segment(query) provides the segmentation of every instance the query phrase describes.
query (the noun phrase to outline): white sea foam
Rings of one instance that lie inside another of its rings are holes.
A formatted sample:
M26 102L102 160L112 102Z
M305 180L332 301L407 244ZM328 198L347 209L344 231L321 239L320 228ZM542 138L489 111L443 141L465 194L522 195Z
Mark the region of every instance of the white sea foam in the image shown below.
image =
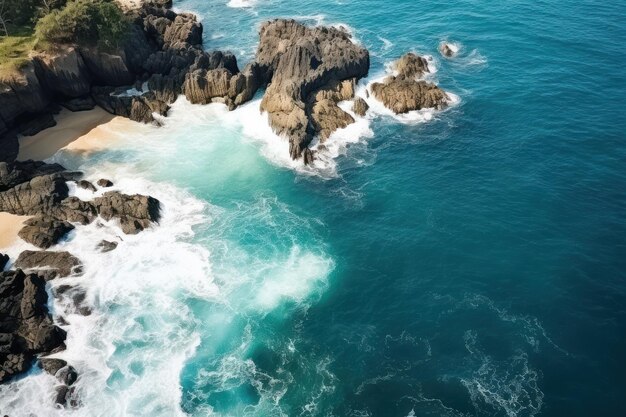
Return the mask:
M257 5L257 0L230 0L227 4L228 7L235 8L251 8Z
M185 416L181 408L183 393L180 385L181 371L195 354L200 343L219 343L219 337L206 335L220 331L227 334L239 313L253 318L292 305L302 309L326 288L328 275L335 264L324 252L322 242L302 240L301 235L311 228L309 219L297 216L274 197L260 197L228 209L214 206L173 185L141 178L147 175L160 176L183 138L191 153L198 148L219 162L221 149L215 142L241 141L233 133L239 129L237 116L220 105L194 106L183 100L175 104L163 127L141 126L123 141L116 141L110 157L97 156L86 163L79 157L66 153L59 154L53 159L71 168L81 168L91 182L105 176L116 184L113 188L129 194L138 193L153 195L162 202L162 218L158 225L134 236L123 234L116 221L98 220L87 226L78 225L68 240L57 244L52 250L68 250L84 262L84 275L50 281L52 289L65 284L80 286L87 292L85 302L92 312L88 317L78 314L72 300L65 296L55 301L51 308L56 320L63 315L68 333L66 350L54 356L66 360L76 367L80 375L73 397L80 402L76 409L56 409L53 405L55 378L40 372L0 386L0 410L8 415L15 416ZM250 248L226 236L234 229L247 231L257 226L263 244ZM215 134L178 138L174 133L191 124L201 129L213 129ZM86 201L102 193L85 190L70 182L70 193ZM198 316L192 308L195 300L224 308ZM103 239L118 242L117 250L101 254L95 246ZM270 392L262 391L263 403L271 404L287 388L278 388ZM8 251L12 258L30 246L22 241ZM215 377L227 380L232 368L213 369ZM223 359L235 355L237 363L250 363L244 354L234 352ZM243 173L245 164L223 166ZM198 241L198 229L206 236ZM243 150L245 141L234 145Z

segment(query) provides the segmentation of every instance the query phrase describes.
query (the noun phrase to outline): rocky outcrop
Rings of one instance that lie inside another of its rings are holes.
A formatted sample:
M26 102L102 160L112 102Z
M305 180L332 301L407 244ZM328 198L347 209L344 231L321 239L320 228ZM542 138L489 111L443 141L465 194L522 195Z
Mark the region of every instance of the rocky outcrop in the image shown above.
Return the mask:
M403 57L396 63L395 68L398 74L387 77L382 83L372 83L371 90L375 98L382 102L385 106L397 114L402 114L411 111L426 108L442 109L446 107L449 99L445 92L434 84L421 80L416 79L428 71L427 60L410 53Z
M369 106L366 101L362 98L360 97L356 97L353 102L352 111L356 114L360 116L364 117L369 109Z
M9 260L9 256L4 254L1 254L0 252L0 272L3 271Z
M20 254L15 262L15 267L28 272L36 273L44 277L46 281L58 277L66 277L75 274L82 274L82 264L77 258L68 252L64 251L25 251Z
M100 187L106 188L111 187L114 185L113 182L107 179L100 179L97 181L97 185Z
M259 79L264 83L270 83L261 104L261 110L268 113L270 124L275 132L289 138L291 157L295 159L304 155L305 161L310 159L310 151L307 147L317 133L326 137L335 129L350 123L350 117L336 106L335 96L327 97L323 94L317 95L321 90L332 90L346 81L351 83L367 75L369 68L369 54L366 49L352 42L351 36L345 31L332 27L307 27L293 20L276 20L263 24L260 31L260 41L255 60L258 70Z
M439 46L439 51L441 55L447 58L451 58L455 57L458 51L458 47L456 45L445 42L442 42Z
M127 234L136 234L149 227L153 223L158 221L160 217L160 206L159 201L151 197L140 195L126 195L115 191L105 193L102 197L94 198L93 203L100 216L106 220L110 220L114 218L119 219L122 231Z
M69 232L74 229L73 225L65 221L55 219L42 216L37 216L26 221L24 227L18 232L18 236L25 241L34 245L40 248L46 249L57 243Z
M62 348L65 337L65 332L54 325L48 313L46 305L48 297L46 292L44 279L34 274L26 274L20 270L0 272L0 382L4 382L12 377L25 371L31 366L35 355L50 352Z
M36 55L33 61L35 65L37 76L47 91L52 92L53 96L65 98L75 98L84 96L90 93L92 78L81 55L76 47L63 47L54 53L49 53Z
M98 249L103 253L109 252L114 250L117 248L118 244L117 242L111 242L106 240L102 240L97 246Z

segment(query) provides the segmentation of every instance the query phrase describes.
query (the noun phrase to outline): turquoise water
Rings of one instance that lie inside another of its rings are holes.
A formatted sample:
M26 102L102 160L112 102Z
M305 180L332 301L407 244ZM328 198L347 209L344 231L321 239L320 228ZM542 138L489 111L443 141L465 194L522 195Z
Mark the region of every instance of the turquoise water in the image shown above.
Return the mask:
M459 96L461 103L423 123L405 123L386 116L372 116L360 137L324 166L306 170L280 158L287 148L265 132L256 101L229 115L220 105L192 106L180 99L162 128L138 127L136 132L111 132L113 147L86 157L62 153L55 158L95 179L107 174L121 190L154 194L165 206L161 227L125 241L111 254L98 255L92 247L105 233L115 237L115 226L80 228L65 246L86 261L86 275L81 279L95 307L92 317L70 316L67 357L81 372L78 390L82 404L77 410L51 410L27 400L51 391L49 377L39 373L2 389L0 399L11 415L134 416L626 416L626 360L626 145L625 4L584 1L436 2L395 1L237 2L186 1L174 5L203 17L206 49L233 49L242 65L254 54L258 23L272 17L298 17L312 23L345 24L372 53L372 79L383 73L385 65L410 50L433 56L439 86ZM436 47L444 39L462 46L455 60L439 58Z

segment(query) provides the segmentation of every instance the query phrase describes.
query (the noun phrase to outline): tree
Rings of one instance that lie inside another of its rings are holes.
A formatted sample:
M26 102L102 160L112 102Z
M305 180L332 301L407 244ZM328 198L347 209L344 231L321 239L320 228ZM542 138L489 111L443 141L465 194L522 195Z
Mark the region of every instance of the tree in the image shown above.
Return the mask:
M7 36L8 38L9 34L6 26L5 15L5 0L0 0L0 30L5 33L4 34L3 36Z

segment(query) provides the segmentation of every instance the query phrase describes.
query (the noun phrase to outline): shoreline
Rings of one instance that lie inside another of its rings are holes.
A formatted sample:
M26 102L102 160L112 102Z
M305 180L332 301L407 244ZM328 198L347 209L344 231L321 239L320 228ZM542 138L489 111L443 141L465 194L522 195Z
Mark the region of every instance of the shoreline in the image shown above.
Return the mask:
M20 146L17 161L34 160L43 160L48 159L63 149L79 152L86 152L105 148L110 145L112 135L106 135L112 131L124 131L130 124L136 124L128 119L119 116L115 116L96 106L93 110L74 112L64 109L55 117L57 124L52 127L45 129L33 136L19 138Z

